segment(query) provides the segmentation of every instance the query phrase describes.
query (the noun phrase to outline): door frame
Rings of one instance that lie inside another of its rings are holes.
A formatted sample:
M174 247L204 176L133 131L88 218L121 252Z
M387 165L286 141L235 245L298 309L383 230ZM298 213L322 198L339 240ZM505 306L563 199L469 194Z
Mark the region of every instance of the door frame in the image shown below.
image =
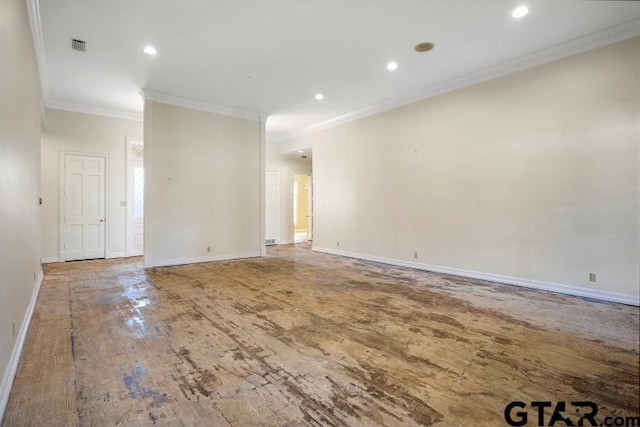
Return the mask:
M105 212L104 235L104 259L110 258L110 254L108 248L109 214L108 195L109 155L105 153L97 153L62 150L59 153L59 237L59 248L58 253L60 262L66 262L66 236L65 225L66 203L65 193L66 185L66 166L65 161L67 155L72 155L96 157L103 158L105 162L104 193Z
M310 172L308 182L309 186L308 191L308 207L307 205L308 213L308 217L307 221L308 225L307 234L307 242L313 242L313 229L314 225L313 206L313 193L314 189L313 184L313 176Z
M291 197L292 201L291 210L292 217L291 226L291 230L290 230L292 241L295 245L295 219L293 215L294 209L295 211L294 205L295 201L293 197L293 190L295 183L295 175L305 175L309 176L309 180L312 182L313 178L313 174L312 172L293 170L291 174ZM307 200L309 216L313 216L313 205L312 201ZM311 229L313 226L313 222L311 222ZM313 230L311 230L311 234L313 237ZM309 230L307 230L307 235L309 235ZM310 197L313 197L313 194L310 194ZM313 185L313 183L310 184Z
M131 158L130 151L132 143L137 142L142 143L144 148L144 141L142 137L132 136L127 135L125 143L125 201L126 206L125 221L125 257L139 256L144 254L134 253L132 246L130 244L130 239L133 233L133 200L131 196L132 176L131 177L130 164ZM144 166L144 151L143 153L143 168Z

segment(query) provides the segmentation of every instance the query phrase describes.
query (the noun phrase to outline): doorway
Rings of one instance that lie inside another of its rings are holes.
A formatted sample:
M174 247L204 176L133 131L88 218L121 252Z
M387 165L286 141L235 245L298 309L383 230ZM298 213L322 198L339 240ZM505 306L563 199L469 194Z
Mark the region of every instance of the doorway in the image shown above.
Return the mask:
M312 194L312 178L310 174L302 173L294 173L293 188L293 213L294 243L299 243L313 240L313 227L312 202L313 198Z
M105 258L106 250L106 170L107 160L106 155L97 155L61 152L61 190L60 261L66 261Z
M144 147L142 139L134 137L127 137L126 144L126 162L127 166L126 179L126 257L141 256L144 254Z

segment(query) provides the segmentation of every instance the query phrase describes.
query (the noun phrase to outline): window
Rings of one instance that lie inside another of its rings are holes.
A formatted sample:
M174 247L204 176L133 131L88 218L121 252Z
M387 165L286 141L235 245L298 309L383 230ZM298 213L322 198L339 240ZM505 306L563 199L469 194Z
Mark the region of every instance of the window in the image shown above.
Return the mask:
M134 218L142 218L144 214L144 168L140 166L134 167L133 182L134 189L133 194L133 214Z

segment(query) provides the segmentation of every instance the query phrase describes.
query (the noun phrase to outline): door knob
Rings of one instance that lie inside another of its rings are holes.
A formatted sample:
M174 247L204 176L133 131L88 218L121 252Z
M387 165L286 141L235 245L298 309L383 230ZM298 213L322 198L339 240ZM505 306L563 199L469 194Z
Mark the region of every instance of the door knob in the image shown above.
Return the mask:
M106 221L104 219L100 219L100 220L98 221L102 223Z

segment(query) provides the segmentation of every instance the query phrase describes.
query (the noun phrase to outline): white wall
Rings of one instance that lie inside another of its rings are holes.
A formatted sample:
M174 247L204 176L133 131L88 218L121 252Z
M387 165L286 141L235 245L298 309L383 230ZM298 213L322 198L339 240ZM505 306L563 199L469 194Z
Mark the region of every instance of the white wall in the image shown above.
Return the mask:
M496 280L637 304L639 292L639 264L640 38L635 38L397 109L321 131L290 141L287 148L312 147L315 200L315 249L398 262ZM589 283L589 272L597 273L597 283Z
M293 243L294 239L293 224L293 177L295 173L301 173L312 174L312 163L310 158L304 159L290 155L289 145L281 142L269 141L266 145L266 167L267 171L276 171L279 173L280 187L279 237L276 242L278 244L286 244Z
M42 103L41 91L25 0L0 0L0 7L0 97L0 243L0 335L0 418L2 418L18 360L20 345L19 338L24 337L27 327L25 316L28 312L40 273L39 208L38 203L39 191L40 138ZM13 337L12 322L15 322L17 336Z
M60 235L59 231L60 209L59 197L60 175L60 151L70 151L91 154L108 154L107 183L107 258L125 256L126 242L126 207L120 204L126 200L126 166L125 162L126 144L126 136L142 137L143 131L142 122L53 109L46 109L46 124L42 136L42 195L43 199L42 255L44 262L58 261Z
M263 124L259 121L237 118L155 102L147 100L145 107L145 266L180 264L225 259L259 256L264 245L262 217L263 169Z

